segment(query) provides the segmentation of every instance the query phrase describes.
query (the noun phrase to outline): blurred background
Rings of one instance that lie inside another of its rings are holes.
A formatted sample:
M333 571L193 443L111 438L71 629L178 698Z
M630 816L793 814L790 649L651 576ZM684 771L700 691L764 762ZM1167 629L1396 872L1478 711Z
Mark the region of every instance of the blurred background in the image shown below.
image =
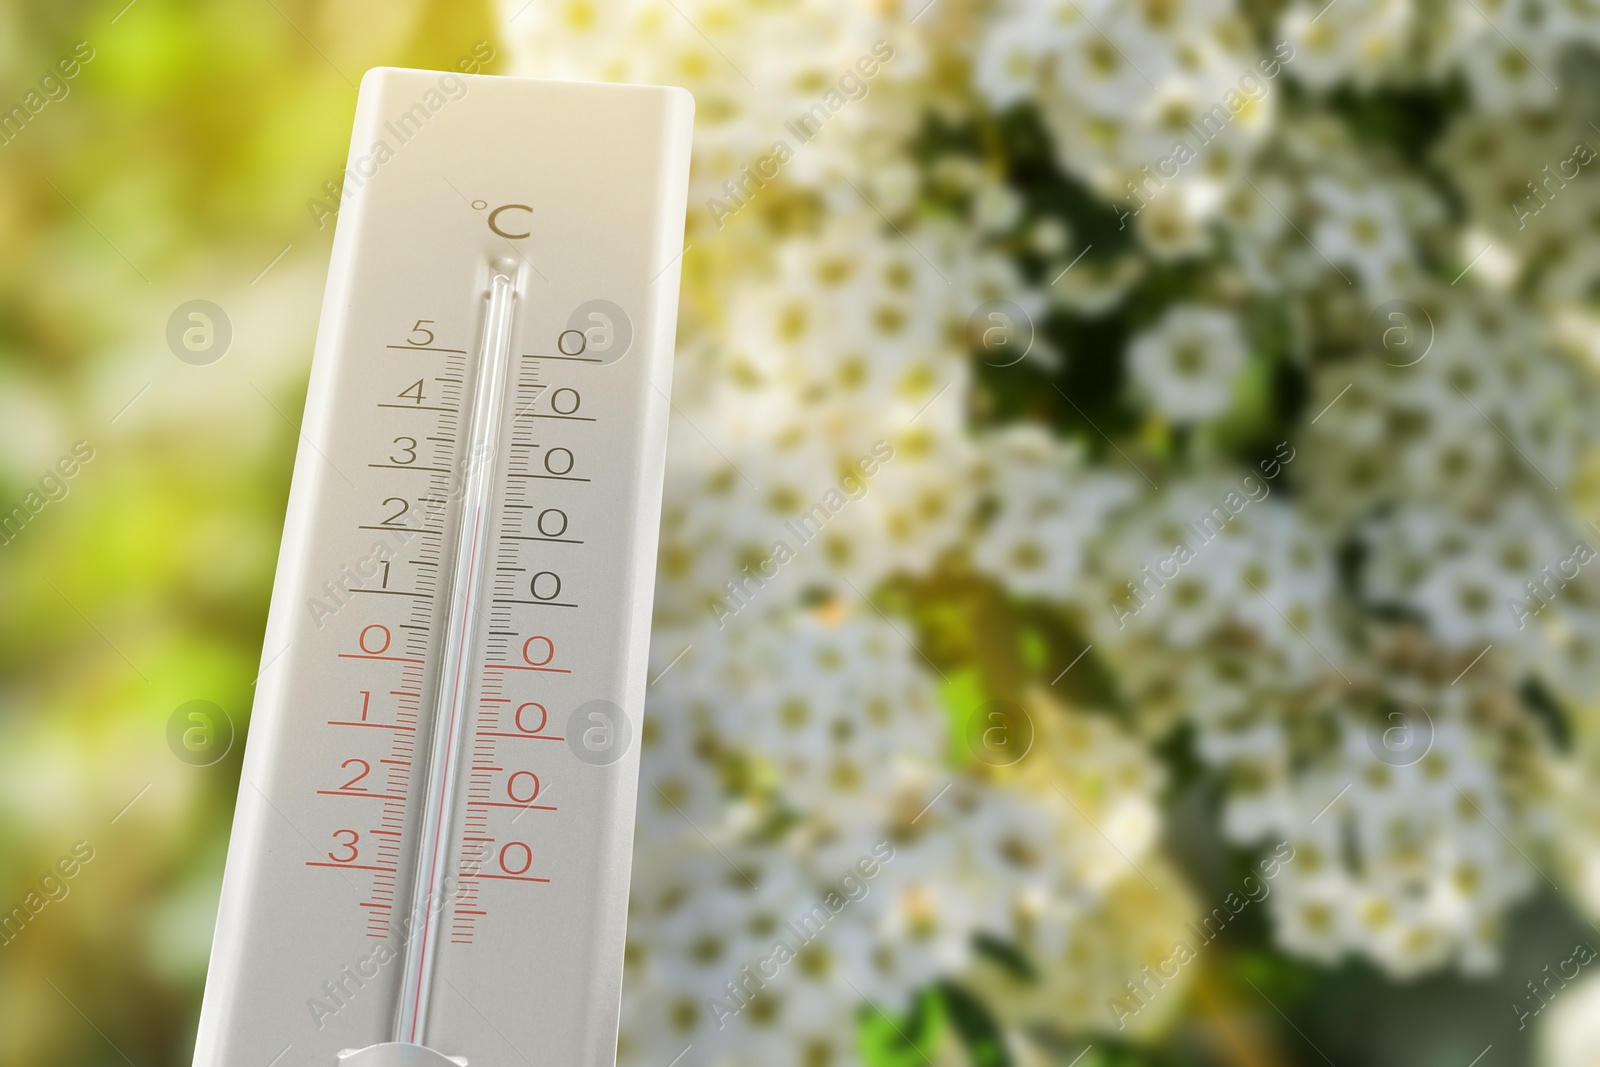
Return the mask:
M685 85L698 104L619 1059L627 1065L1386 1065L1591 1067L1600 1057L1600 808L1591 789L1600 731L1600 539L1593 383L1600 346L1600 7L1577 0L509 0L500 6L432 0L118 0L0 6L0 1064L180 1065L190 1057L359 76L371 65ZM850 900L779 978L746 1003L723 986L832 887ZM195 306L215 333L183 343Z

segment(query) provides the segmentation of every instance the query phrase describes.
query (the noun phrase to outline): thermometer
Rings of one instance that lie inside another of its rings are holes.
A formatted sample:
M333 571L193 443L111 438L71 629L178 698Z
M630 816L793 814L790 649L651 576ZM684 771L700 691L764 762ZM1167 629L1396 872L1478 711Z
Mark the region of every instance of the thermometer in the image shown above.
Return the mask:
M196 1067L562 1064L573 1067L614 1063L647 648L662 481L693 104L682 89L568 83L383 68L364 77L301 433L197 1041Z

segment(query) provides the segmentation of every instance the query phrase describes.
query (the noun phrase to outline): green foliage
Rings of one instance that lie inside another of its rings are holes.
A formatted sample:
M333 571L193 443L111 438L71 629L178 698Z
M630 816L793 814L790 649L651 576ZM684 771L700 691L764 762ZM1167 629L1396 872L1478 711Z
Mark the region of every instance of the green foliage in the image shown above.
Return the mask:
M929 990L921 994L908 1012L899 1016L888 1014L872 1006L863 1007L859 1019L859 1048L864 1062L870 1067L915 1067L928 1062L937 1052L944 1037L946 1008L944 1001L935 991Z
M188 1064L250 711L331 232L314 227L304 204L343 168L357 80L374 63L453 68L477 40L495 40L489 5L417 0L224 4L121 0L112 4L8 4L0 12L7 75L0 102L6 109L82 40L94 56L0 153L0 512L8 513L80 439L95 454L0 553L0 911L10 911L77 840L94 847L95 860L0 953L0 1065L137 1063L139 1067ZM233 347L214 367L181 365L166 348L163 329L174 306L200 296L222 303L236 326ZM167 720L179 705L198 698L220 705L235 726L232 750L210 767L183 764L166 747Z

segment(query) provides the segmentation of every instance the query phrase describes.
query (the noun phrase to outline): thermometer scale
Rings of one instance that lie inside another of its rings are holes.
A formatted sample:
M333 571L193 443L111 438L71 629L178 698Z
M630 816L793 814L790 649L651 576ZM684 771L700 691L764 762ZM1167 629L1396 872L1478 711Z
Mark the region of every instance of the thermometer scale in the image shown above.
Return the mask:
M675 88L578 84L380 68L364 77L312 371L197 1041L196 1067L613 1064L646 662L693 100Z

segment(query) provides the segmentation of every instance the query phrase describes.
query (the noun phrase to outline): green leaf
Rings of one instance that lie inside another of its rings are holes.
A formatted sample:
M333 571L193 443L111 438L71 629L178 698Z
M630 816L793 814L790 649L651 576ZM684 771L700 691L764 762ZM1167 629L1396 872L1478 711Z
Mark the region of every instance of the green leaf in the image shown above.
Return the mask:
M862 1009L858 1031L859 1048L864 1063L871 1067L926 1067L937 1050L944 1026L944 1005L937 991L929 989L919 994L911 1011L903 1016L891 1016L870 1005Z
M1017 978L1026 982L1032 983L1038 980L1037 968L1022 949L1012 942L989 935L980 933L974 939L974 947L979 954L995 962Z
M958 763L964 762L972 755L966 748L964 739L968 717L992 698L984 684L981 670L974 666L946 671L945 679L939 688L940 701L948 716L951 753L949 758Z
M1012 1067L1000 1026L982 1001L954 982L941 982L938 988L951 1024L967 1049L972 1063L979 1067Z

